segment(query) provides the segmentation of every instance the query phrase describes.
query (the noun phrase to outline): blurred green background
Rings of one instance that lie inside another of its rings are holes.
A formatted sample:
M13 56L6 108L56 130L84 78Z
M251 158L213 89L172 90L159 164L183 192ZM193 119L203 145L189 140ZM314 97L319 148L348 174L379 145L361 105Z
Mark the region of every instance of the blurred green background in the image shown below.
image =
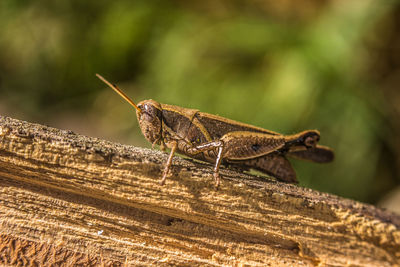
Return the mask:
M400 6L397 1L345 0L333 1L308 0L260 1L233 1L217 0L195 1L77 1L27 1L1 0L0 6L0 114L128 144L151 147L142 136L137 124L134 110L110 89L94 76L97 72L116 84L136 101L152 98L160 102L194 108L283 133L289 134L308 129L318 129L321 133L321 143L335 149L336 157L335 162L325 165L294 161L301 185L370 203L376 203L400 185L400 90Z

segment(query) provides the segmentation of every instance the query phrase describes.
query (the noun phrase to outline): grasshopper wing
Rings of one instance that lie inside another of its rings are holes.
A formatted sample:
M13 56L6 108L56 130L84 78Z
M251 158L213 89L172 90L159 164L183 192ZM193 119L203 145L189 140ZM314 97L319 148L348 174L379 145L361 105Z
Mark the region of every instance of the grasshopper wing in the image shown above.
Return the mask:
M295 151L288 151L287 154L289 156L297 159L308 160L313 162L322 163L327 163L333 161L334 157L334 154L331 148L324 146L318 145L312 148L308 148L307 150Z
M278 153L271 153L273 154L266 155L259 160L258 164L256 164L255 168L263 171L275 177L279 180L289 183L298 183L295 172L290 162L286 158L286 157Z
M227 161L236 165L243 166L249 168L255 169L261 171L278 179L279 180L289 183L298 183L295 172L290 162L286 158L283 154L275 152L268 154L261 157L242 161Z

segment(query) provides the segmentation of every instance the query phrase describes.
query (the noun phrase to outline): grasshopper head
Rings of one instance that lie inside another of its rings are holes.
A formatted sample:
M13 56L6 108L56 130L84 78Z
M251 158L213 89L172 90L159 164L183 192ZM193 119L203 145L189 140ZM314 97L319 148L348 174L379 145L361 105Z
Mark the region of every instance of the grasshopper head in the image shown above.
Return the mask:
M161 139L162 125L162 109L160 103L150 99L151 100L146 100L142 101L137 105L139 109L136 113L141 130L143 134L148 141L153 144L153 143L160 144Z
M137 116L141 130L147 140L153 144L161 144L162 130L162 109L160 103L153 100L146 100L142 101L137 105L120 89L115 85L109 82L99 74L96 74L97 77L109 86L124 99L133 107L136 109Z

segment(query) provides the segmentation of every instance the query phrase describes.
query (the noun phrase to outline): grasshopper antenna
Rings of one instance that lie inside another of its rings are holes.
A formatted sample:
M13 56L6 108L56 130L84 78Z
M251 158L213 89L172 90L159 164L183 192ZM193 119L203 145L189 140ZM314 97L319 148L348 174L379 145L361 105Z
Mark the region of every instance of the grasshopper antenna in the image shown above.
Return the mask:
M116 92L132 106L140 113L143 111L120 89L115 85L107 81L105 78L98 74L96 74L96 76L110 87Z

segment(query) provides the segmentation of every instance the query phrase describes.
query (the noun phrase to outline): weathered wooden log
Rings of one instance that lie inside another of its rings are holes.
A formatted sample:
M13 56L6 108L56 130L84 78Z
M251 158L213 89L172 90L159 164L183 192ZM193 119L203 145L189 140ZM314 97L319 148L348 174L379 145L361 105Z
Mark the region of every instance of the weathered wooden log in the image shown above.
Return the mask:
M122 145L5 117L0 118L0 263L8 265L99 265L126 266L140 264L203 266L238 265L267 265L292 266L296 265L347 266L391 266L400 264L400 218L392 213L354 201L226 168L220 169L223 178L219 191L214 188L211 165L177 157L173 161L172 175L165 186L158 185L162 169L168 154L157 151Z

